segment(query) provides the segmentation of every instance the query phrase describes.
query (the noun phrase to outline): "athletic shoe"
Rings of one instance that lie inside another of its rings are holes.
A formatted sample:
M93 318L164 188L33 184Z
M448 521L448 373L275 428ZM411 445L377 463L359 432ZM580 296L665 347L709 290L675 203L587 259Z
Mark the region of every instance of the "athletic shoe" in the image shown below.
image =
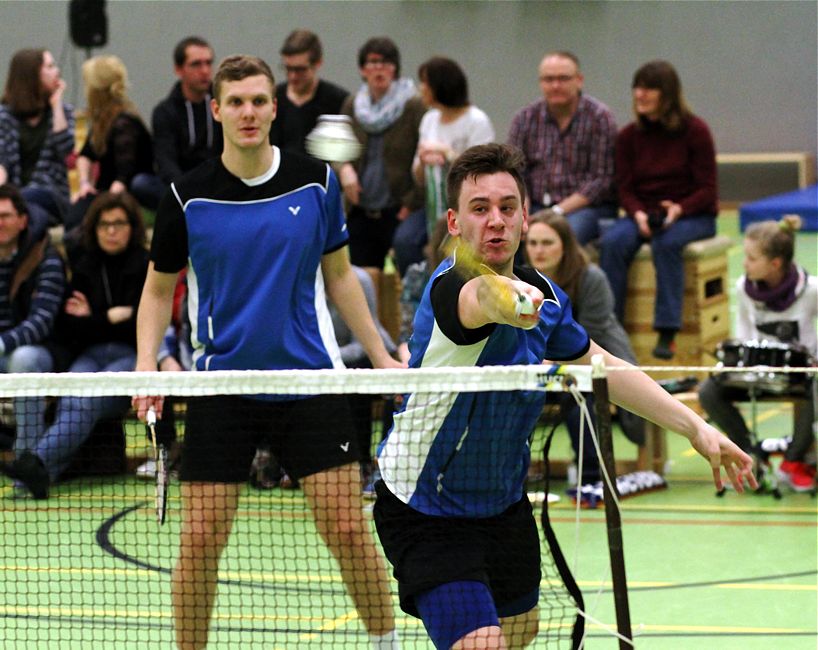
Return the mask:
M602 485L601 481L596 483L587 483L581 486L579 491L580 507L584 509L596 509L604 500ZM577 488L569 488L566 492L575 505L577 502Z
M25 486L35 499L41 500L47 498L50 480L47 472L41 460L33 453L25 451L13 462L0 464L0 472L19 482Z
M136 477L141 479L152 480L155 478L156 470L156 462L153 458L149 458L136 469L135 472Z
M787 484L796 492L805 492L815 488L815 470L805 463L796 461L785 461L780 464L778 474L781 481Z
M659 341L653 350L652 353L655 358L665 360L669 360L673 358L675 354L676 348L675 342L670 342L669 344Z

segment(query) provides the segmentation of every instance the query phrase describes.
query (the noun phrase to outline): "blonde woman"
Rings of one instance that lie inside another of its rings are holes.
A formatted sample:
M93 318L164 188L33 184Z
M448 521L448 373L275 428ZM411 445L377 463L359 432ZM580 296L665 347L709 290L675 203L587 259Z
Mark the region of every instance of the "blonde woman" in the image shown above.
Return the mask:
M121 59L111 54L89 58L82 66L82 71L90 126L86 142L77 160L80 187L71 210L70 223L66 223L67 229L80 223L88 207L98 192L109 191L116 194L129 190L143 203L153 203L143 200L144 192L138 191L146 185L154 186L156 178L153 173L153 150L151 137L127 93L128 85L127 69ZM94 173L94 163L98 163L98 173Z

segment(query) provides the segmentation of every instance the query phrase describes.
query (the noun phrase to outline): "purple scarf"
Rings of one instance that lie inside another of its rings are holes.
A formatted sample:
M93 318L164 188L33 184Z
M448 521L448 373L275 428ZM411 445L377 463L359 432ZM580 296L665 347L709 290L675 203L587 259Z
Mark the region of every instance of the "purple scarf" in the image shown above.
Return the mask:
M792 264L789 270L781 282L776 287L770 287L765 281L751 281L745 277L744 290L752 300L764 303L766 307L772 311L779 312L786 310L796 301L806 285L807 275L804 269Z

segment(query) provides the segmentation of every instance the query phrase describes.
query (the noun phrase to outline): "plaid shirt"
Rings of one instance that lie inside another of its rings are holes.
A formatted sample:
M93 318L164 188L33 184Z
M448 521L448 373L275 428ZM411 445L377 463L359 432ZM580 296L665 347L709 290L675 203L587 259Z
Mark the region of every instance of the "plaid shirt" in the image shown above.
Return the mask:
M522 109L514 116L510 129L508 142L522 150L527 161L524 176L531 203L547 205L557 203L575 192L587 198L592 205L614 201L614 144L617 133L614 115L608 107L590 96L581 95L576 111L565 131L560 132L557 122L548 114L545 101L541 100ZM547 193L550 200L543 200Z

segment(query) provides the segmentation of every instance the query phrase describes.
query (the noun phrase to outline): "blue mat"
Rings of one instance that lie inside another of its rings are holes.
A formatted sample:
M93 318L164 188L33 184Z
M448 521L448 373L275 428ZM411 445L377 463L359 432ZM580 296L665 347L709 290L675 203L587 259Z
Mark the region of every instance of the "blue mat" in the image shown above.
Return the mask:
M754 222L772 219L777 221L785 214L798 214L803 220L802 231L818 231L818 185L813 185L804 189L768 197L742 205L739 210L740 224L741 231Z

